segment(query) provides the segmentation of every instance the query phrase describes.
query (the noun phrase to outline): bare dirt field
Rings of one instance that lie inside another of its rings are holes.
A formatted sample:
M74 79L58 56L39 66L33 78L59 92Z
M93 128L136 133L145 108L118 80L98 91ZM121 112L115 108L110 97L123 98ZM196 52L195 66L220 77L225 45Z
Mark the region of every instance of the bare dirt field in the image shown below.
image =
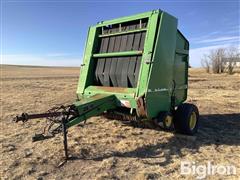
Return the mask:
M196 138L186 138L172 133L154 129L137 128L116 120L110 120L100 117L92 117L84 127L78 126L69 129L69 153L76 158L67 162L63 167L57 167L63 156L62 134L58 135L54 138L38 142L32 142L32 136L36 133L40 133L45 124L43 120L34 120L24 124L11 122L14 116L23 112L36 113L44 112L56 104L69 103L74 102L76 97L75 93L78 80L79 68L71 68L27 67L21 66L2 66L1 83L1 132L0 137L1 147L0 151L1 155L0 159L1 163L0 172L1 179L125 179L195 179L197 175L180 175L180 161L191 161L198 165L206 165L209 160L214 165L234 165L237 169L237 175L222 176L217 174L213 176L207 176L207 179L240 179L240 74L231 75L223 74L219 75L207 74L201 69L190 69L189 92L188 101L197 105L200 112L200 128Z

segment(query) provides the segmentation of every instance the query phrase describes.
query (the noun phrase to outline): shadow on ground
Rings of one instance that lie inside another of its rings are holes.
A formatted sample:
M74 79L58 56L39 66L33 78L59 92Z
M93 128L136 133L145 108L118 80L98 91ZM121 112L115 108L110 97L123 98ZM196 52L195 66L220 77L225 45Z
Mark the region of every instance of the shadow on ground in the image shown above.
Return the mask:
M117 157L140 158L144 159L147 158L159 158L160 152L164 152L165 162L153 162L161 166L165 166L172 162L172 156L176 155L179 157L183 156L181 150L186 149L193 154L199 152L199 148L205 146L211 145L215 145L215 149L217 149L219 145L240 146L240 113L236 113L234 114L219 114L201 115L199 123L199 131L195 137L183 136L176 134L165 143L158 143L153 145L149 145L138 148L132 151L124 152L119 152L117 151L105 154L95 157L84 157L79 154L75 154L71 160L76 160L80 159L100 161L112 157ZM154 163L146 162L149 164L153 164Z
M176 155L182 157L183 155L181 151L182 149L186 149L190 152L194 154L199 152L199 148L205 146L211 145L215 145L215 150L221 145L236 146L240 146L240 113L236 113L234 114L219 114L201 115L199 123L199 131L195 137L183 136L176 134L172 137L165 143L159 143L140 147L132 151L124 152L120 152L116 151L95 157L84 157L79 154L75 154L72 159L73 160L83 159L90 160L101 161L108 158L113 157L117 157L140 158L158 158L160 153L164 152L165 162L157 162L158 165L165 166L171 163L173 156Z

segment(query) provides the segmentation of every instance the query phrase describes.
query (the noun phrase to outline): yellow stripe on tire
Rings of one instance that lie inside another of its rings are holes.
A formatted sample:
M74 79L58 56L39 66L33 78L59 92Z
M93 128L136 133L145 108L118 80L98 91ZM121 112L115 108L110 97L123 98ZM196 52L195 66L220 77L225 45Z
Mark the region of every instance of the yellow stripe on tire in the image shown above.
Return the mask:
M192 112L191 117L190 115L189 126L192 131L195 127L197 122L197 117L195 112Z

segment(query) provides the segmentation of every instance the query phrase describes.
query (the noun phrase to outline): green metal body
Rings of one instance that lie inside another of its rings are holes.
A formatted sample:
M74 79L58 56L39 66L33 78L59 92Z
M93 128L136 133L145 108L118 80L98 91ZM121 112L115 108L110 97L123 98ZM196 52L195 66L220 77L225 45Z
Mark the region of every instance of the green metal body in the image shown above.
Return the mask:
M114 95L105 95L99 94L88 98L83 99L74 103L75 107L77 107L77 110L79 114L79 116L72 120L67 123L67 128L68 128L77 124L93 116L94 116L98 115L107 110L117 108L118 104Z
M176 107L185 101L187 97L188 75L188 58L189 44L185 37L180 32L177 28L177 19L167 13L159 10L152 11L132 16L120 18L113 20L100 22L96 25L89 28L87 40L77 90L77 95L79 100L75 104L80 113L84 115L69 123L69 127L85 119L110 109L115 109L123 107L128 108L130 113L136 112L136 115L150 119L155 118L161 111L170 111L172 106ZM135 57L140 56L140 65L136 86L126 87L103 86L95 83L94 76L96 69L96 61L102 58L112 58L111 63L115 59ZM99 52L99 44L102 38L125 36L145 32L144 44L142 50L128 50L112 52ZM138 23L137 29L122 30L122 24L130 22ZM105 27L120 27L116 32L104 33ZM84 106L91 107L89 112L83 113ZM146 27L142 27L142 22L147 22Z

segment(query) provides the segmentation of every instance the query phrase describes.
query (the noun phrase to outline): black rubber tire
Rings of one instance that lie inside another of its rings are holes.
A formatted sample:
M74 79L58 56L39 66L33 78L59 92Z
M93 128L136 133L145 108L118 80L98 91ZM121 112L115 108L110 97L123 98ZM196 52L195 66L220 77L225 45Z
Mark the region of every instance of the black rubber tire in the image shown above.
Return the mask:
M170 126L168 126L166 125L164 120L168 115L170 116L172 115L167 112L161 112L156 118L155 120L155 124L162 129L166 131L172 131L174 130L174 126L173 121Z
M173 123L174 121L174 127L176 131L177 132L182 134L193 135L196 133L197 133L199 124L199 112L197 106L193 105L195 104L184 103L184 104L179 105L177 109L174 114ZM196 124L194 128L192 130L190 127L189 123L192 112L195 112L196 116Z

